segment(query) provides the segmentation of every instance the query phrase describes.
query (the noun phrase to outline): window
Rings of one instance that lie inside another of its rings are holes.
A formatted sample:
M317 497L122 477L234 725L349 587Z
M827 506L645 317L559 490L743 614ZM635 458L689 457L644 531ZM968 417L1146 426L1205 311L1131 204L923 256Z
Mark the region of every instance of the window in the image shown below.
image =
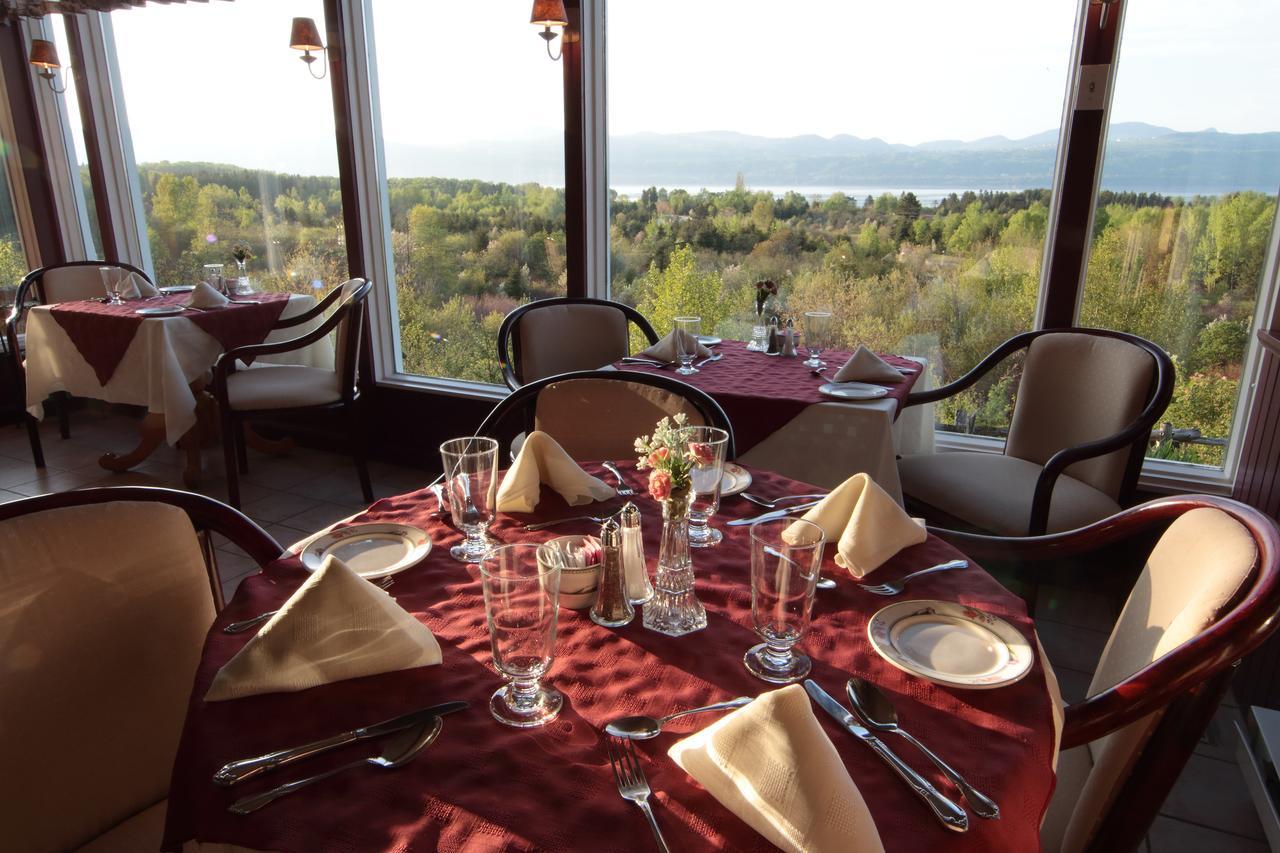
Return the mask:
M59 72L60 85L65 85L67 91L61 96L66 111L75 153L75 162L70 166L76 173L74 184L84 203L91 259L104 257L92 182L89 169L75 74L67 67ZM65 23L66 15L50 15L49 19L58 53L68 65L73 64Z
M29 269L15 212L15 207L10 189L9 170L3 167L7 164L10 144L7 140L0 140L0 145L4 146L3 157L0 157L0 309L6 309L13 304L18 286Z
M1149 454L1159 458L1219 467L1225 463L1247 347L1251 342L1280 183L1280 118L1273 95L1280 83L1280 61L1266 37L1280 25L1280 8L1237 0L1213 5L1212 13L1191 0L1126 3L1121 53L1079 323L1132 332L1160 344L1174 357L1178 374L1174 395Z

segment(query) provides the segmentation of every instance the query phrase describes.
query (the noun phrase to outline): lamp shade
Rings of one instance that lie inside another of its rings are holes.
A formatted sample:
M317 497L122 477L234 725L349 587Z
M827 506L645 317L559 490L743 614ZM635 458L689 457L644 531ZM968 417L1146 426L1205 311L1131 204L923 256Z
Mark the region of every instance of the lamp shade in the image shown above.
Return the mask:
M563 0L534 0L532 13L530 22L536 26L553 27L566 27L568 23L567 16Z
M301 17L294 17L292 23L290 43L291 48L302 51L320 51L324 49L315 21L311 18Z
M53 42L41 39L32 39L29 57L30 64L44 69L58 69L61 64L57 54L56 47Z

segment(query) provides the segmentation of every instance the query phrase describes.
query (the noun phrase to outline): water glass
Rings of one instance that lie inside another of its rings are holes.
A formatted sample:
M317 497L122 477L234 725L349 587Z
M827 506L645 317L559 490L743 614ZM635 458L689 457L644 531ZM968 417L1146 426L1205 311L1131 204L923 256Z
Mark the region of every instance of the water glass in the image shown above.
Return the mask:
M829 311L808 311L804 312L805 336L810 358L803 363L807 366L813 368L825 367L825 363L821 361L819 357L822 351L829 346L833 323L833 314Z
M98 268L99 274L107 295L107 304L123 304L121 293L124 271L116 267L103 266Z
M725 430L713 427L697 426L683 428L680 433L691 450L696 445L701 452L709 456L709 460L691 469L692 493L688 530L689 543L691 547L710 547L722 541L722 532L709 526L709 521L718 509L729 435Z
M444 475L444 489L454 526L466 535L464 542L451 548L450 553L456 560L469 563L480 562L492 544L486 536L487 528L493 519L496 505L498 442L491 438L473 436L448 440L440 446Z
M537 558L539 546L536 542L494 546L480 563L487 622L495 668L509 681L490 698L490 711L497 721L516 727L533 727L546 724L557 716L563 704L563 696L557 689L539 683L553 661L557 627L560 568L542 563Z
M212 288L219 292L224 292L226 288L224 276L224 265L219 263L203 264L204 281L209 284Z
M804 637L809 627L816 583L819 576L825 538L821 527L800 518L757 522L750 528L751 548L752 616L754 629L764 642L751 648L744 657L746 668L758 678L769 683L784 684L798 682L810 672L812 662L806 655L795 652L793 647Z
M697 316L674 317L674 337L675 349L680 365L676 372L682 375L688 375L700 372L691 365L697 355L698 343L698 338L701 333L701 318Z

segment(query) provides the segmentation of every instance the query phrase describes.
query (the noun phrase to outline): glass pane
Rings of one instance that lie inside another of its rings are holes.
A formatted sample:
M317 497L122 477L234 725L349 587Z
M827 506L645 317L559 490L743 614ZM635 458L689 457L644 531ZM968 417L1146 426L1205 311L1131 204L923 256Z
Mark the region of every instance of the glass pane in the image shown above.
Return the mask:
M494 383L502 381L496 357L496 332L504 315L523 301L566 294L562 64L550 60L536 29L529 24L529 0L489 0L483 3L402 2L379 0L373 6L382 133L387 166L402 372ZM443 33L442 20L450 33L480 34L474 38L440 37L423 48L424 33ZM444 81L448 84L424 86L424 81Z
M103 258L101 236L95 204L95 197L88 165L83 125L81 119L76 81L69 68L59 70L59 85L66 85L66 92L61 96L67 111L76 159L75 166L78 172L78 185L84 200L92 247L92 258ZM64 15L51 15L47 17L51 23L59 57L69 67L72 63Z
M1002 341L1032 326L1077 0L996 0L980 8L948 0L871 4L826 0L785 7L763 0L654 3L611 2L608 20L612 295L643 310L661 333L681 310L702 314L707 331L743 340L753 326L755 282L771 279L782 289L775 307L783 320L820 307L835 310L839 346L929 357L936 381L954 380ZM987 382L938 406L939 421L995 432L1007 422L1012 384L1007 374L993 374ZM954 54L963 45L963 72L953 77L938 62ZM679 21L655 36L653 21Z
M29 268L15 216L8 171L3 161L11 155L9 140L0 140L3 150L0 155L0 309L6 309L12 306L19 285Z
M1127 331L1157 342L1176 359L1178 384L1164 419L1173 430L1153 443L1148 455L1221 467L1230 438L1243 361L1249 345L1280 184L1280 110L1274 95L1280 83L1280 59L1267 37L1280 26L1280 7L1241 0L1223 0L1207 15L1205 5L1189 0L1138 0L1127 5L1117 82L1079 323Z
M159 285L191 283L206 263L222 263L234 271L233 249L239 244L249 249L248 274L258 289L305 291L332 288L348 276L330 82L313 79L287 41L294 15L324 20L321 0L298 0L288 5L269 3L226 3L150 6L111 13L131 135L140 175L153 263ZM192 33L199 33L199 48L193 50Z

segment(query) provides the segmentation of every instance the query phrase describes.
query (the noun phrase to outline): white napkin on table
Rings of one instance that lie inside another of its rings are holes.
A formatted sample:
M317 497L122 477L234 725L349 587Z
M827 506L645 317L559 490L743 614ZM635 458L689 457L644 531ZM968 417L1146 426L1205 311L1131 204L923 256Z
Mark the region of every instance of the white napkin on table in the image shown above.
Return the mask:
M615 490L599 479L586 473L550 435L541 431L533 431L528 435L511 467L505 476L497 493L497 511L502 512L531 512L538 504L542 484L548 485L563 497L569 505L576 506L615 497Z
M121 278L119 286L120 294L123 299L149 298L159 294L158 290L142 276L134 272L130 272Z
M293 692L336 681L436 664L441 662L441 648L429 629L400 607L392 598L337 559L329 556L251 640L218 672L205 696L205 701L219 701L264 693Z
M860 345L834 376L834 382L862 381L866 382L897 383L903 380L903 375L864 345Z
M674 329L653 345L637 354L637 357L643 357L652 358L667 363L675 363L679 361L679 355L676 345L676 334L682 335L686 339L695 338L690 333L682 329ZM691 342L696 348L695 359L710 357L711 351L695 339Z
M764 694L696 734L673 745L667 753L722 804L781 850L821 853L882 853L883 848L871 814L836 750L815 717L807 695L801 685L792 685Z
M190 307L201 308L214 308L226 306L229 302L228 298L216 290L206 282L199 282L195 286L188 298L183 304Z
M837 543L836 563L856 577L862 577L873 571L903 548L924 542L927 536L923 520L910 517L894 500L864 472L847 479L801 518L822 527L828 541Z

